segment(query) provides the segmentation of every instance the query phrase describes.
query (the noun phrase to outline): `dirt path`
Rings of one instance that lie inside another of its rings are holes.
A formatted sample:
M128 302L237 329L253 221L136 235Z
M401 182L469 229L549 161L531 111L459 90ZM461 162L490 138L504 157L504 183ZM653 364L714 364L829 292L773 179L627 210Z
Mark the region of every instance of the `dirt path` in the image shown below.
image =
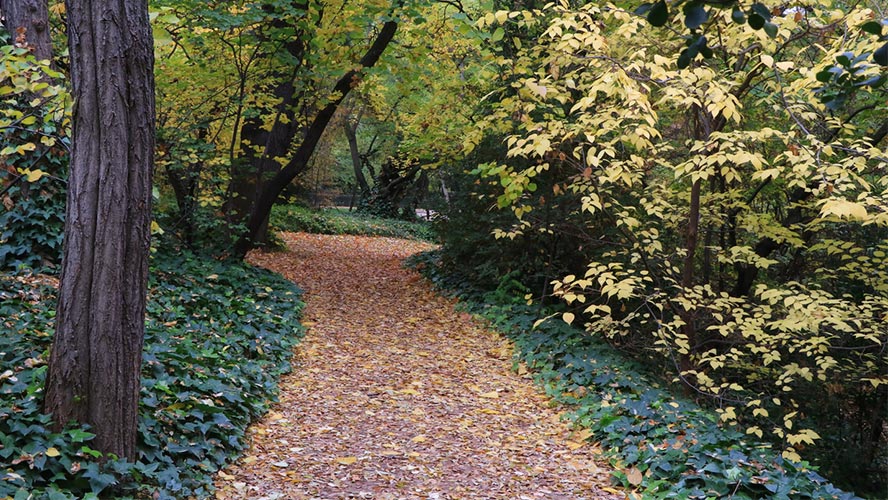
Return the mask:
M436 295L416 273L401 268L400 260L427 247L423 244L394 239L298 234L284 234L288 252L251 254L251 262L277 271L306 289L308 335L298 349L293 373L282 380L281 402L250 431L251 446L240 461L219 475L217 498L228 499L460 499L464 498L511 499L626 498L609 488L605 469L596 464L595 448L572 441L571 432L529 380L512 372L509 345L454 309L452 302Z

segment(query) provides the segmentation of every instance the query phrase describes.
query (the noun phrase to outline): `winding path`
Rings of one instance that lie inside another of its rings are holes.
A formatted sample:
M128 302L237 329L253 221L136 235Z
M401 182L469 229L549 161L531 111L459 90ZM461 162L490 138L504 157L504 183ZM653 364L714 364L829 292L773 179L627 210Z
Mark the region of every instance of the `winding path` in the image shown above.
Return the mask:
M437 295L415 272L401 268L402 259L429 246L398 239L284 233L288 251L251 254L249 261L283 274L306 290L305 324L310 329L296 353L293 372L282 380L280 400L263 420L250 428L250 447L241 460L219 474L216 484L220 499L529 499L626 498L609 487L606 468L598 463L595 447L579 442L528 378L513 372L509 344L453 308L453 302Z

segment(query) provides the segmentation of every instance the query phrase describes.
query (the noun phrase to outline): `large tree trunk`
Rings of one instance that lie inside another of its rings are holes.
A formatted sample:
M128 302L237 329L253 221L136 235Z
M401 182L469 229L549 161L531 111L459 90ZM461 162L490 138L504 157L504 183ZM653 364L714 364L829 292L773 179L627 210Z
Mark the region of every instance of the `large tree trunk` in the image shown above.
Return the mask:
M0 14L3 18L3 23L12 36L15 44L27 44L37 60L51 60L52 54L52 46L49 27L47 0L0 0Z
M52 413L57 428L72 420L90 425L97 438L90 445L101 451L132 459L136 456L137 417L142 343L144 338L150 227L151 182L154 147L154 97L152 36L148 20L147 0L108 1L98 0L67 0L69 46L75 102L73 139L74 143L70 164L63 263L56 324L46 387L45 411Z

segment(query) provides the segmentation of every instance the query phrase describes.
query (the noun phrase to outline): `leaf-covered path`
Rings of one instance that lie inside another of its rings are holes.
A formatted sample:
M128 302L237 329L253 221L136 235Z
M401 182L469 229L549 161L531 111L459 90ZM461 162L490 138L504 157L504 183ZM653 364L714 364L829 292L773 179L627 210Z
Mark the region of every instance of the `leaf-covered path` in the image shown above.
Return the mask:
M297 350L293 373L282 379L280 403L250 431L251 446L242 459L218 476L218 499L338 499L343 498L410 499L447 498L526 499L625 498L608 487L607 472L596 463L596 450L572 433L529 380L511 371L510 345L453 307L453 302L437 295L416 273L402 268L401 259L428 247L424 244L397 239L289 234L283 236L289 248L286 252L251 254L250 262L279 272L305 289L307 337Z

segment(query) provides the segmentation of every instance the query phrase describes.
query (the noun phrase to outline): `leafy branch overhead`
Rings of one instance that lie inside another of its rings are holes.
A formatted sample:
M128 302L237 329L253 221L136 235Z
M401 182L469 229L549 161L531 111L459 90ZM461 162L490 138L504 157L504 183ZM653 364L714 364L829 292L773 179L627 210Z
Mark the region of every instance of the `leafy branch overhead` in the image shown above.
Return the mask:
M800 18L806 17L809 9L804 6L789 6L781 5L772 9L762 3L756 2L718 1L680 0L670 4L663 0L652 3L644 3L633 10L636 15L644 16L650 25L656 27L666 27L674 13L674 9L681 7L680 17L683 24L691 33L685 37L687 46L679 55L678 68L686 68L699 53L705 58L712 58L713 52L705 35L705 25L717 11L730 10L730 17L733 22L740 25L747 25L754 30L761 30L771 38L778 38L779 26L771 19L775 15L784 15L788 13ZM886 42L874 51L861 54L851 58L871 59L877 64L888 67L888 35L882 35L883 26L888 24L888 20L868 21L860 27L863 31L877 36L879 40ZM861 85L872 85L876 82L861 83Z

